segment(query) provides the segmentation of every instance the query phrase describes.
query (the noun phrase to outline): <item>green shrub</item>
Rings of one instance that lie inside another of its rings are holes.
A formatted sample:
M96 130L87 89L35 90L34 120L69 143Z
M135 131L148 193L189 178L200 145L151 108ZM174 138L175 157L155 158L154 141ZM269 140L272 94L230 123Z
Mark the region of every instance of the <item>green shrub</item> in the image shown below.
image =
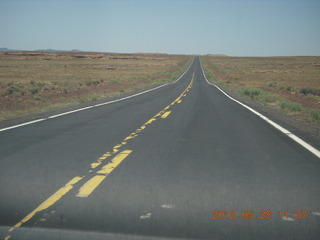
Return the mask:
M241 88L240 91L243 94L247 96L250 96L252 98L256 97L260 95L262 91L259 89L248 87L243 87L245 88Z
M91 96L90 100L92 101L96 101L102 96L98 94L95 94Z
M291 91L295 89L291 86L286 86L285 89L287 91Z
M206 78L209 80L216 80L215 76L210 72L208 71L206 71Z
M320 96L320 89L313 88L308 87L304 88L300 89L300 90L299 92L305 95L311 94L316 96Z
M276 95L271 93L265 92L261 92L259 95L259 99L263 101L264 102L270 103L274 103L278 101L279 97Z
M40 91L39 87L31 87L33 88L29 89L30 93L35 94L39 92Z
M319 122L320 122L320 110L311 110L309 113L310 116L312 120Z
M91 80L85 80L85 85L87 86L91 86L93 83L93 81Z
M17 93L22 94L20 95L24 95L25 93L24 86L21 84L12 84L14 85L9 85L6 90L5 89L4 95L11 95Z
M41 101L42 99L42 97L41 96L37 94L37 95L34 96L34 100Z
M267 86L274 87L278 86L278 83L273 81L270 82L269 83L268 81Z
M118 79L114 78L112 78L111 81L111 83L115 84L120 82Z
M302 107L301 104L287 100L288 99L282 99L280 103L280 107L285 110L288 110L292 112L302 111Z

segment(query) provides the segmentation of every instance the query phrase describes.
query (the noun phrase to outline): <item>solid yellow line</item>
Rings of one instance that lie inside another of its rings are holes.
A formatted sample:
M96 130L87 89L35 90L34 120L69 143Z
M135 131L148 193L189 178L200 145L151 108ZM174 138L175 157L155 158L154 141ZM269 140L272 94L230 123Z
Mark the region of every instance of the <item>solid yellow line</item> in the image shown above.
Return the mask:
M40 205L33 211L24 218L12 228L9 230L10 232L19 227L24 223L30 220L35 214L48 208L58 201L58 200L72 189L74 184L75 184L83 178L84 177L77 177L79 176L75 177L70 181L63 187L61 188L55 193Z
M162 118L166 118L170 115L171 111L168 111L164 113L161 117Z
M106 165L100 170L96 173L100 174L104 174L102 175L97 175L93 177L84 184L80 189L77 195L77 197L88 197L99 185L107 176L109 174L129 155L132 151L133 150L125 150L120 153L111 160L111 162Z

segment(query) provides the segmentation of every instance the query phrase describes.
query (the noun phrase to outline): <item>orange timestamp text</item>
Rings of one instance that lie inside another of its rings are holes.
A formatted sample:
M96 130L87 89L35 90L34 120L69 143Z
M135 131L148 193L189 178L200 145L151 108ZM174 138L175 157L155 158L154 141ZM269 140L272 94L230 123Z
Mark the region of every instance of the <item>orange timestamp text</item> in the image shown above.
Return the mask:
M308 211L305 210L291 211L290 212L286 210L284 211L279 211L275 213L273 211L267 210L255 211L251 210L235 211L214 210L216 211L212 211L212 219L263 219L271 219L275 216L279 217L281 219L293 219L293 218L298 220L305 219L307 216Z

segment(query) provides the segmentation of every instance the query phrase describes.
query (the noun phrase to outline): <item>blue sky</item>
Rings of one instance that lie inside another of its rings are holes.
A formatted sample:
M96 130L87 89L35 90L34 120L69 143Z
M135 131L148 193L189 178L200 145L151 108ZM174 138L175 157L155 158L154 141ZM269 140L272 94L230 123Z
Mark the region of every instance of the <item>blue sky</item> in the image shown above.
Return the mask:
M124 52L153 52L187 54L226 54L232 56L283 56L306 55L320 55L320 0L153 0L10 0L0 0L0 47L29 50L44 49L50 48L67 50L78 49L85 51Z

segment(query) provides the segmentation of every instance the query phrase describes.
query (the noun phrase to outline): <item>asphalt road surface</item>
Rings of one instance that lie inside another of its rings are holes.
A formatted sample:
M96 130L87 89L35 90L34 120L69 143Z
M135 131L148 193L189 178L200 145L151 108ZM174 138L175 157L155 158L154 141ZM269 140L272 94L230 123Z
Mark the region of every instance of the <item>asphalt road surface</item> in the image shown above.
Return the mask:
M0 132L0 239L236 239L320 239L320 159L300 145L242 106L228 98L219 90L205 81L198 56L178 81L132 98L52 118Z

